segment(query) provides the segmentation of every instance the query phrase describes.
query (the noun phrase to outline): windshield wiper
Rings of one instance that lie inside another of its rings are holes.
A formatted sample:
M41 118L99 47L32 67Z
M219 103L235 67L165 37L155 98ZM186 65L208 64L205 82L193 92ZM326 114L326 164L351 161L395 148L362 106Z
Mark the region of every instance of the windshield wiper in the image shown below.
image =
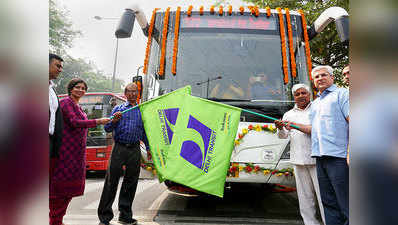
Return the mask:
M208 98L208 100L220 102L251 102L251 100L247 99L233 99L217 98Z

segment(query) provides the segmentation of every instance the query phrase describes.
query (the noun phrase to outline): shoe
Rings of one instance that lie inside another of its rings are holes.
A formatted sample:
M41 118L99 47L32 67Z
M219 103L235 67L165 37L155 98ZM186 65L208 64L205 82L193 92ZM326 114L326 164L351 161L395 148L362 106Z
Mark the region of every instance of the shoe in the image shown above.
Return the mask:
M99 225L110 225L110 223L108 222L100 222Z
M126 220L128 219L119 218L118 222L122 224L131 225L135 225L137 224L137 220L136 220L132 218L133 219L130 219Z

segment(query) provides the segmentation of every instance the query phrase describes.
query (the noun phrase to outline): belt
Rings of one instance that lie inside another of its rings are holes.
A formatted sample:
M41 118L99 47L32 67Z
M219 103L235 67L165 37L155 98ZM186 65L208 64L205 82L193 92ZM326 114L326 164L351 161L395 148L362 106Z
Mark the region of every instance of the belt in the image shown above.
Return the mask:
M140 143L139 142L133 143L127 143L115 142L118 144L129 148L130 147L138 146Z

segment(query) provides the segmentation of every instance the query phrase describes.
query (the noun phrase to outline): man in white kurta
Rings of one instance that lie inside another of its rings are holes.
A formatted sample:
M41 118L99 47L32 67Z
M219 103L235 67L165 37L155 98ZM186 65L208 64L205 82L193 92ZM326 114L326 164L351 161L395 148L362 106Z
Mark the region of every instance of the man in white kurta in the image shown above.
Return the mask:
M322 219L324 222L324 213L321 199L319 191L319 186L316 171L316 160L311 157L311 136L296 129L287 129L287 121L302 124L310 124L309 114L311 105L310 96L311 96L309 86L302 84L297 84L292 87L292 92L296 103L294 108L284 114L282 121L275 121L275 124L278 129L278 137L282 139L290 138L290 160L294 167L300 211L302 217L305 225L316 225L325 224L318 220L316 216L316 200L318 203Z

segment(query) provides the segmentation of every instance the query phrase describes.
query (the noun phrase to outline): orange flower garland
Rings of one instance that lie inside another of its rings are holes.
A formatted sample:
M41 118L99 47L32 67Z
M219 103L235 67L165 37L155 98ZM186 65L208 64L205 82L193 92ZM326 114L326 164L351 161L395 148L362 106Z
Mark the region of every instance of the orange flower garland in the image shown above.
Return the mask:
M214 14L215 11L214 6L213 4L210 8L210 13L213 14Z
M288 8L285 8L286 15L288 28L288 37L289 47L290 59L292 76L295 78L296 76L297 71L296 70L296 65L293 46L293 41L292 28L290 15L289 10Z
M192 13L193 6L191 4L188 8L187 15L190 17Z
M309 74L309 79L312 80L311 72L312 70L312 63L311 59L310 50L309 39L307 31L307 25L305 17L303 10L299 10L300 15L301 13L302 22L303 32L305 44L305 49L307 61L308 70Z
M229 5L228 8L228 13L231 17L232 13L232 5Z
M258 17L259 15L259 10L258 6L255 6L254 8L255 12L255 16Z
M242 6L240 6L239 11L240 9L240 14L243 15L244 13L244 7Z
M200 9L199 14L202 15L203 15L204 11L204 6L201 6Z
M179 32L180 14L181 7L178 7L176 13L175 25L174 38L173 56L172 69L172 74L175 75L176 75L176 64L178 48L178 42Z
M282 59L283 64L284 82L286 85L288 82L288 72L287 59L286 46L285 31L283 17L282 10L281 8L277 8L278 13L279 17L280 30L281 40Z
M267 17L270 17L271 15L271 11L270 7L266 7L266 11Z
M147 74L148 63L149 59L150 50L152 41L152 33L154 28L154 24L156 15L156 11L160 9L159 8L155 8L153 11L151 19L150 26L148 32L148 38L146 50L144 62L143 74Z
M157 73L161 76L163 76L165 71L164 67L165 65L166 46L166 44L168 28L169 17L170 7L168 7L165 13L164 20L162 35L162 41L161 56L160 60L159 73Z
M223 14L223 6L221 6L223 5L219 6L219 15L222 16Z

